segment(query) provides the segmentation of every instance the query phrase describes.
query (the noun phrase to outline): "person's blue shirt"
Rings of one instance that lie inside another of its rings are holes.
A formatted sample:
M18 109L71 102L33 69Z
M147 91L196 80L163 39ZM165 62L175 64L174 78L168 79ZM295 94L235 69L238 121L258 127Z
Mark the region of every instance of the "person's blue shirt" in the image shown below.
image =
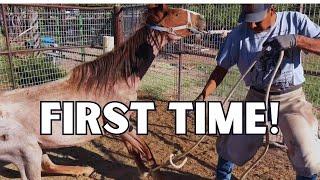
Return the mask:
M298 12L278 12L275 24L268 30L260 33L255 33L247 27L247 23L242 23L232 30L229 34L218 54L216 59L218 65L226 69L230 69L233 65L237 65L241 74L242 74L249 68L255 57L261 50L266 39L280 35L297 34L312 38L320 38L320 27L314 23L305 15ZM299 85L305 81L301 58L302 54L300 49L296 47L285 51L285 55L279 71L273 83L273 89L278 89L282 90L292 86ZM265 89L270 80L271 74L278 58L277 56L262 56L257 63L252 71L244 79L246 86L252 86L258 89Z

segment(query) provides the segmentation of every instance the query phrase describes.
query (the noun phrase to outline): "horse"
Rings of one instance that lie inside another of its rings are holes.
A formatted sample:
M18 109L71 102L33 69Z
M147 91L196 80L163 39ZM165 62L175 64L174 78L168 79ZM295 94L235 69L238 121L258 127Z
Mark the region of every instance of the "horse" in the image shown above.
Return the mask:
M95 171L90 167L56 165L52 162L45 151L50 149L74 146L87 142L101 136L89 134L85 135L62 135L62 121L56 121L52 122L52 135L40 135L40 101L90 101L95 102L102 107L107 103L113 101L117 101L127 105L132 101L137 101L137 90L141 80L146 73L151 64L163 46L165 46L168 42L175 41L192 34L196 31L203 31L205 27L205 22L203 16L195 12L179 8L170 8L166 5L148 5L144 15L144 23L130 38L112 51L97 57L94 61L86 62L72 69L68 75L62 79L31 87L9 91L0 92L0 160L12 163L19 169L20 175L23 180L27 179L34 180L41 179L41 171L49 173L53 173L77 176L83 175L88 176ZM136 129L131 126L126 132L120 135L121 140L123 141L129 153L134 159L141 174L149 172L150 168L155 167L157 164L150 149L140 136L136 135ZM98 121L100 125L106 122L106 118L100 117ZM131 112L129 112L124 115L129 119Z

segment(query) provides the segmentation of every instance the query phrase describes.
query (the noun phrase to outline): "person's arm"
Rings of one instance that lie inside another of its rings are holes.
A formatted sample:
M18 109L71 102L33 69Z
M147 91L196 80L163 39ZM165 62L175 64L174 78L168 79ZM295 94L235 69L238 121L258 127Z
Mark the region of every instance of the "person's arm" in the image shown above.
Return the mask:
M297 47L305 51L311 52L316 54L319 55L320 55L320 39L305 37L307 36L297 35L296 36L296 41Z
M272 38L267 40L264 44L264 46L268 45L279 50L284 50L289 49L295 47L297 47L305 51L313 53L320 55L320 27L309 19L306 15L299 13L295 13L297 21L295 23L297 27L297 33L295 34L283 35L275 37Z
M216 67L211 74L204 88L200 94L196 99L197 100L206 100L207 97L213 93L223 80L226 75L228 71L229 70L227 70L220 66L216 66Z
M280 50L284 50L289 49L295 47L297 47L305 51L306 51L320 55L320 39L316 38L311 38L306 36L290 34L291 35L283 35L272 38L267 40L264 44L264 46L270 46L273 48Z
M238 39L239 35L239 32L237 28L236 28L230 32L227 36L218 53L216 58L217 64L217 65L211 74L204 88L200 94L195 100L197 101L201 101L206 100L207 97L212 94L222 81L226 75L229 69L236 64L237 64L239 57L240 44L240 40Z

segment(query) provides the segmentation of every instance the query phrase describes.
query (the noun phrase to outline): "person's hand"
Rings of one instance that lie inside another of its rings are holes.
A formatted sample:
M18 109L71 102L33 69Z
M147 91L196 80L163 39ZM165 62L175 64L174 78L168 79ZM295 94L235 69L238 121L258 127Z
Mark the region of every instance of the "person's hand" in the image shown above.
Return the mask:
M282 50L286 50L296 46L297 44L296 39L296 35L292 34L288 35L283 35L274 37L266 40L266 42L264 42L263 47L269 46L273 49Z
M193 106L195 111L195 103L198 101L205 101L205 97L204 97L203 93L200 93L197 98L193 101ZM193 119L194 119L194 111L188 111L187 114L187 116Z

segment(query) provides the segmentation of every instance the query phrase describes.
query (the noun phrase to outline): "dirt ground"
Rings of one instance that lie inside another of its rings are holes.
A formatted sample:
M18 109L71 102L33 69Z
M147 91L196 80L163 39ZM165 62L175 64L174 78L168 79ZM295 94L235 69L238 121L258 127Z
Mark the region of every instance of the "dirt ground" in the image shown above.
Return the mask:
M96 172L96 179L138 179L138 172L133 160L128 154L124 145L117 137L107 136L95 140L78 147L65 148L49 152L50 156L55 163L66 165L73 165L90 166L94 168ZM167 102L156 101L157 111L149 113L149 134L144 138L153 152L158 164L160 164L167 160L170 153L176 149L183 151L192 146L200 137L194 135L193 121L189 118L188 123L188 135L174 135L174 113L167 111ZM170 167L162 169L162 173L166 179L214 179L214 172L216 168L217 156L215 145L216 137L208 137L192 154L188 156L188 161L182 169L176 170ZM249 175L249 179L293 179L295 174L284 151L272 147L261 162ZM6 179L19 178L19 173L12 164L2 164L0 167L0 179ZM82 177L62 176L43 174L43 179L48 180L59 179L64 180L75 179L85 180L93 178ZM250 164L249 162L245 167L237 167L234 172L234 178L238 178ZM141 96L140 99L150 99L149 97Z

